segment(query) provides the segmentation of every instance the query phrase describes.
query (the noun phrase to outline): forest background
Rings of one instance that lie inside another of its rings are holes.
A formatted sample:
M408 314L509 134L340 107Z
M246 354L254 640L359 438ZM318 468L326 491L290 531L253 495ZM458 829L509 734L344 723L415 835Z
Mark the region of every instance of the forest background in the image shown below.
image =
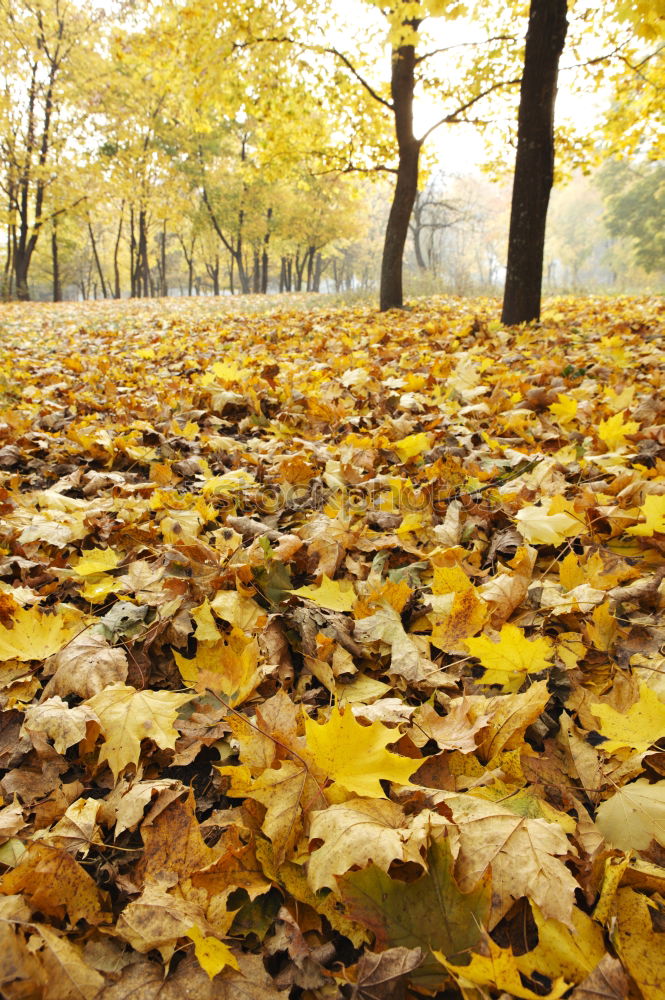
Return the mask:
M519 86L529 8L528 3L401 4L393 9L376 2L325 3L308 0L107 3L103 8L83 0L1 0L2 92L0 100L4 249L0 278L3 297L54 299L305 291L353 294L374 292L398 155L390 90L390 53L409 41L403 28L418 7L413 131L423 143L417 194L404 255L408 293L499 293L504 282ZM579 2L569 5L567 38L560 65L557 123L557 173L543 271L545 290L646 291L661 288L664 263L661 87L663 78L662 14L657 3Z

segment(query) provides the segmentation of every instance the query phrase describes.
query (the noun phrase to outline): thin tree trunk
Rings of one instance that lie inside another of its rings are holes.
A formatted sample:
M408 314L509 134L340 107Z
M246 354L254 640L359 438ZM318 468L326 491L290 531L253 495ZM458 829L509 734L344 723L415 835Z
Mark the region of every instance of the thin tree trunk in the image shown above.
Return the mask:
M567 29L567 0L531 0L529 23L526 42L518 121L518 140L513 188L506 277L502 316L502 323L512 325L539 319L540 315L546 219L554 171L554 113L559 59L564 47Z
M138 255L139 285L139 291L142 296L146 298L150 297L151 292L150 271L148 259L147 232L147 222L145 209L141 208L139 212L139 232Z
M167 221L164 219L161 237L161 287L160 292L162 297L167 297L168 295L167 275L166 264L166 237Z
M13 268L13 246L15 235L15 227L11 224L7 227L6 250L6 256L2 284L2 298L6 300L11 298L12 290Z
M273 212L272 207L268 207L266 214L266 229L263 240L263 244L261 268L261 281L260 290L262 294L267 294L268 288L269 247L271 232L271 221Z
M415 138L413 130L413 106L416 59L414 45L403 45L392 52L391 90L399 157L396 183L385 235L380 280L380 311L403 307L403 257L410 219L417 192L421 142ZM417 30L419 21L410 21L409 25Z
M88 216L88 228L95 265L100 281L103 298L107 298L107 288L103 273L91 222Z
M120 300L121 294L119 264L119 249L123 226L124 204L124 198L121 203L119 224L114 247L113 257L114 279L114 298Z
M130 296L133 298L138 297L137 279L136 243L134 220L134 208L130 204Z
M57 228L57 222L54 218L52 226L51 237L52 275L52 298L54 302L60 302L62 299L62 294L60 276Z
M258 294L261 289L261 275L260 252L258 247L254 247L253 254L253 263L252 286L253 293Z

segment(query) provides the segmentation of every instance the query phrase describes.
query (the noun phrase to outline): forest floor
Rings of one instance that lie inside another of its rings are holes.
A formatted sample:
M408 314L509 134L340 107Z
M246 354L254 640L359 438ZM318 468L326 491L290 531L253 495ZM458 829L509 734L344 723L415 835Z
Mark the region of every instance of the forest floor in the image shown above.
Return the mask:
M662 1000L665 969L665 311L659 298L549 300L539 325L504 330L496 301L434 298L385 316L368 307L303 309L291 298L254 303L206 299L0 307L0 989L7 1000L218 1000L399 1000L422 995L473 1000L495 997Z

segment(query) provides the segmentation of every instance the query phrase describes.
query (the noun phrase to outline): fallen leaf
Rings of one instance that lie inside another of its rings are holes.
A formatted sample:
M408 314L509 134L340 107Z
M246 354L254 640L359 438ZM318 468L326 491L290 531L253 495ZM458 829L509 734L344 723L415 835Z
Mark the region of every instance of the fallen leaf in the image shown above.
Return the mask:
M81 631L81 623L67 621L63 615L42 613L38 608L18 608L13 617L13 625L10 630L0 624L0 660L44 660L53 654L58 652Z
M609 705L601 703L592 703L590 707L592 712L601 721L598 729L604 739L599 748L608 753L613 753L619 750L630 749L644 753L655 743L662 738L665 728L665 704L651 688L642 683L639 689L639 699L625 712L618 712Z
M194 942L196 959L211 980L225 968L230 967L239 971L239 966L237 960L227 945L213 936L204 936L197 926L192 926L187 932L187 936Z
M94 712L89 706L84 704L71 707L57 695L35 705L27 706L21 733L38 732L43 733L52 740L56 751L64 755L69 747L76 745L86 738L86 732L88 724L97 724L99 720Z
M502 625L497 642L493 641L484 636L466 639L464 644L473 657L477 657L485 669L484 675L475 682L479 683L500 686L506 691L516 691L528 674L540 672L549 669L554 652L551 642L545 638L528 639L522 630L511 624Z
M318 587L305 586L289 592L295 595L308 599L322 607L339 612L350 612L357 600L353 584L350 580L332 580L324 572L321 583Z
M337 887L335 876L344 874L354 867L362 868L371 863L386 872L393 861L410 861L423 864L420 849L423 845L423 838L414 836L408 825L406 817L399 806L387 800L355 798L345 803L333 804L324 810L311 813L309 832L310 840L324 842L312 851L307 867L309 884L316 891L325 887L333 889Z
M462 956L479 941L489 913L490 895L489 877L483 878L466 892L461 889L453 876L453 861L445 838L432 843L428 856L428 871L414 882L404 883L393 879L374 865L358 872L351 872L338 880L341 894L351 916L374 933L377 946L382 949L391 947L420 948L428 956L431 949L438 949L451 960ZM417 970L416 979L424 985L441 983L441 974L432 956Z
M600 805L596 814L596 823L606 840L613 846L626 851L647 849L652 840L665 847L665 780L651 784L646 778L641 778L617 790L614 794Z
M386 746L399 738L399 734L377 721L366 727L358 723L350 709L342 711L334 705L327 722L320 724L309 718L305 720L307 754L317 771L356 795L382 798L386 797L379 779L396 782L401 785L410 785L409 778L417 768L417 764L412 760L387 751Z
M142 739L150 738L162 749L174 748L178 734L173 725L179 707L191 700L191 694L179 694L167 691L138 691L132 687L115 683L85 702L96 713L105 740L99 753L99 763L108 762L116 782L121 771L130 763L137 765L140 757Z
M31 844L14 869L0 878L0 894L22 893L33 910L61 920L67 915L72 926L82 919L94 926L110 921L110 914L106 909L106 899L90 876L67 852L37 842Z

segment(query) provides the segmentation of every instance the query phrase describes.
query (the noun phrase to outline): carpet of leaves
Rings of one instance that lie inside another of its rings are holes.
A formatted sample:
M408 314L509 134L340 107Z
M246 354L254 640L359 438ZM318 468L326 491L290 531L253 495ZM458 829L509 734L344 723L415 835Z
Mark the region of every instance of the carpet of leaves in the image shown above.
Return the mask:
M215 300L4 306L0 315L0 994L10 1000L177 1000L392 1000L420 996L662 1000L665 971L665 415L662 302L655 300L560 299L549 303L540 326L503 330L494 302L435 299L383 317L367 308L303 311L290 302L259 313Z

